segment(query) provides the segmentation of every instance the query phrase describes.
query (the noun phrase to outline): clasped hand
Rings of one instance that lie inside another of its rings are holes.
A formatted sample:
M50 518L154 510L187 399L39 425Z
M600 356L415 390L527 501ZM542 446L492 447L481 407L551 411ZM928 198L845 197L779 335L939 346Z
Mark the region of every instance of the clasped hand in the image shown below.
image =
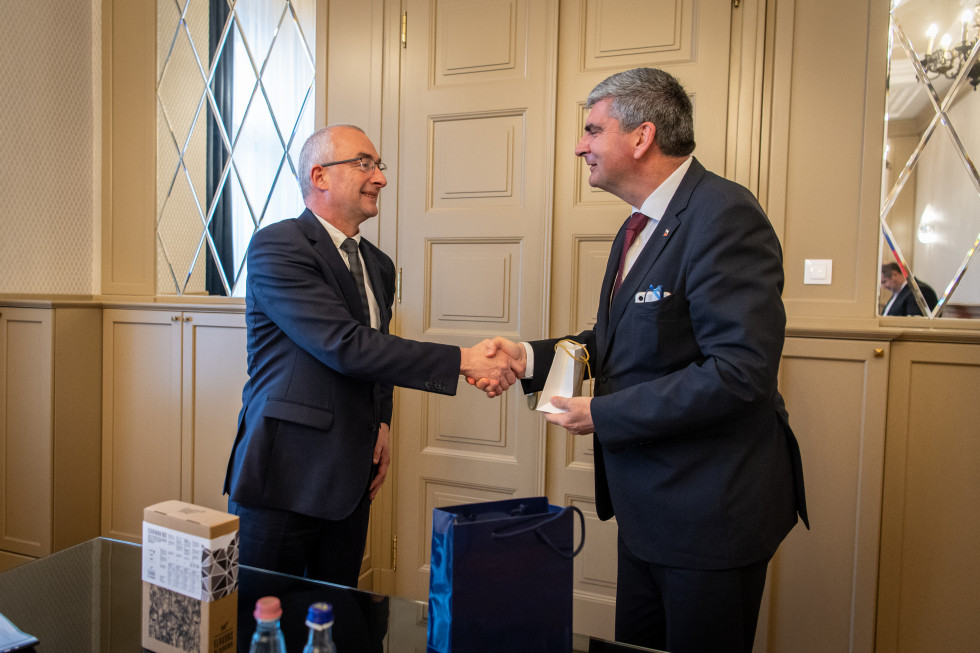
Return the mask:
M499 396L524 375L526 367L526 357L522 346L501 337L493 340L483 340L472 347L461 349L461 372L470 384L486 392L488 397ZM497 342L509 343L509 346L503 346Z
M567 411L563 413L545 414L545 419L549 422L565 428L571 433L577 435L594 433L594 425L591 412L591 397L551 397L552 405ZM527 366L525 346L502 337L496 337L490 340L484 340L472 349L485 345L484 354L485 358L494 360L502 358L511 360L511 368L516 374L518 379L522 378ZM486 393L490 398L501 395L510 386L495 382L491 378L467 375L467 382Z

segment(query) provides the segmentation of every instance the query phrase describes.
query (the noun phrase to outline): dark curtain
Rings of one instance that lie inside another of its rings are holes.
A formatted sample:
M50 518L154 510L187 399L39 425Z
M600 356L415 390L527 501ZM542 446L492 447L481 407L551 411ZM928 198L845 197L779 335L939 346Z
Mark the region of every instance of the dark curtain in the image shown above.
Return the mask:
M220 264L230 289L234 282L234 252L232 228L232 208L230 192L221 193L208 229L214 242L220 261L216 261L209 247L205 244L207 254L206 289L209 295L227 295L218 268ZM212 86L217 108L229 139L233 138L231 131L233 80L233 58L232 41L230 36L221 53L213 79ZM229 156L224 146L217 120L212 111L207 111L207 178L206 197L207 207L211 206L213 199L219 192L218 184ZM230 13L227 0L210 0L209 41L209 62L213 68L223 29ZM230 174L225 188L230 188L232 178Z

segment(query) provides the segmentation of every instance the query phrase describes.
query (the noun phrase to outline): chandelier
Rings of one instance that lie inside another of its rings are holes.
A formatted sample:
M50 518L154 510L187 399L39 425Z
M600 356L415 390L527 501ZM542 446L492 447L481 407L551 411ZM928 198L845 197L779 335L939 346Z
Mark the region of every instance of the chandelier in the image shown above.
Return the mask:
M939 29L936 24L931 24L927 32L928 44L926 53L920 62L930 80L944 77L948 79L955 79L969 60L980 33L980 1L973 9L967 9L961 14L960 21L961 32L959 44L953 46L953 38L948 32L941 37L939 49L934 48ZM980 60L973 63L967 74L971 85L975 91L980 81Z

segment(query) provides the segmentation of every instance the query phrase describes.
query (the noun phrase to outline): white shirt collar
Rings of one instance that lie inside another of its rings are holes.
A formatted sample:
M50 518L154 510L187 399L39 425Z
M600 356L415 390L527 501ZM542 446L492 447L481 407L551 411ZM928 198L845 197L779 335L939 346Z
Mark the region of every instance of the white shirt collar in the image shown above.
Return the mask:
M633 207L634 212L638 210L656 222L662 218L667 207L692 163L693 157L689 156L673 173L650 194L639 208Z
M326 230L337 248L339 249L341 244L348 238L345 234L323 218L316 214L312 213ZM353 236L354 240L360 245L361 234L359 233Z

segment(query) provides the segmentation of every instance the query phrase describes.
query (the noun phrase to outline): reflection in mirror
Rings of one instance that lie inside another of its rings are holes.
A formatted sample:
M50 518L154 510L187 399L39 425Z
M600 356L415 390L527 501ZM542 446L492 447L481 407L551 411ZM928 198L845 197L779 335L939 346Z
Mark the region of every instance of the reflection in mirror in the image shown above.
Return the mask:
M304 207L295 175L295 162L304 139L313 131L315 64L315 0L158 0L157 124L157 293L244 296L245 252L253 231L271 222L298 215Z
M970 265L980 242L980 177L973 161L980 148L980 41L980 4L975 0L893 0L891 10L884 163L880 220L882 229L880 314L885 315L921 315L929 318L948 317L980 318L980 271Z

